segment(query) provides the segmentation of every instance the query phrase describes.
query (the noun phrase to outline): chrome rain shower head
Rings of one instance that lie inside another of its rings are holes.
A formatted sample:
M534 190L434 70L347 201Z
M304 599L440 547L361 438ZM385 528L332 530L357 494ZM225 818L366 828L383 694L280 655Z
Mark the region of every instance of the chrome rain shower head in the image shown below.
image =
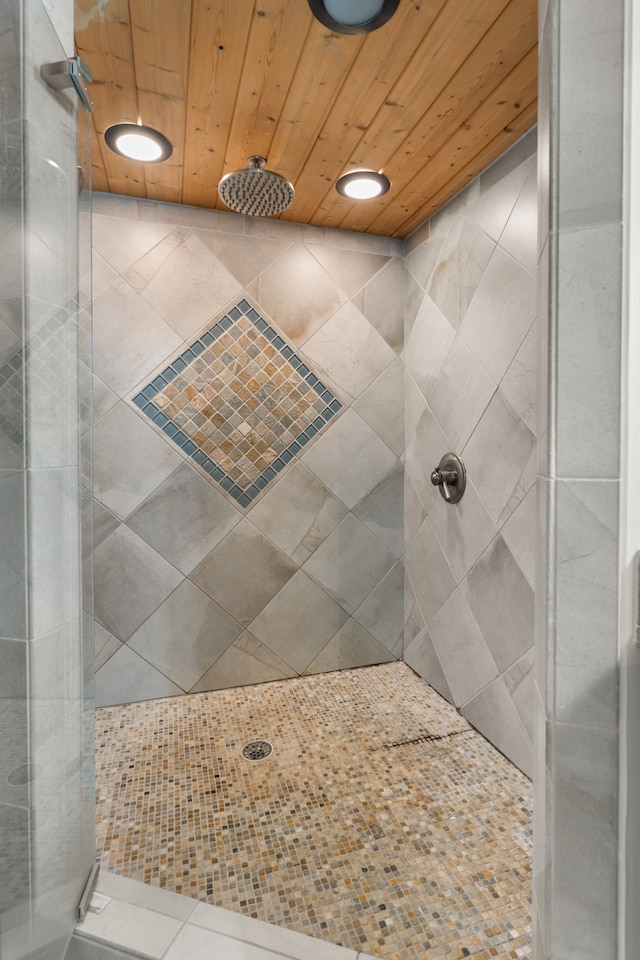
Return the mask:
M275 216L287 209L294 199L294 189L292 184L282 176L265 168L265 158L255 156L249 158L247 168L231 172L222 177L218 186L218 193L221 200L234 211L241 214L253 216Z

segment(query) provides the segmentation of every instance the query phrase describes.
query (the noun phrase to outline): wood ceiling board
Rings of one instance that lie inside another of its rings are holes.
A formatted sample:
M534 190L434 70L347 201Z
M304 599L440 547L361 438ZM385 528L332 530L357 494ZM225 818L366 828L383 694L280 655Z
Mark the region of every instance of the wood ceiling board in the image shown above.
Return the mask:
M451 78L472 54L510 0L496 0L483 6L483 19L477 17L477 4L470 0L448 0L395 85L361 139L348 164L349 169L364 169L382 170L394 184L394 191L368 204L356 204L343 198L336 199L330 191L318 205L310 222L321 221L331 227L360 231L362 222L376 218L380 210L395 206L395 180L407 163L408 157L403 145L408 137L425 118L443 90L447 88Z
M424 182L428 183L431 195L447 183L466 163L468 157L475 157L494 139L496 129L508 128L526 106L535 100L537 87L535 71L532 78L531 64L537 62L537 48L534 48L512 72L460 127L457 132L427 163L422 176L415 177L395 198L398 210L403 211L408 219L424 201L425 193ZM388 211L384 212L370 223L373 230L385 230L389 219Z
M333 190L336 180L347 171L347 161L385 100L446 0L432 0L428 2L401 4L396 14L383 30L376 31L366 37L334 102L327 118L296 181L297 200L296 209L303 222L309 220L318 208L320 197Z
M119 122L138 122L137 84L134 70L128 0L109 0L95 11L95 18L84 30L76 34L76 44L79 56L90 66L93 78L90 91L94 106L92 117L96 133L96 139L111 192L138 196L145 195L144 165L121 157L109 149L104 141L104 132L111 124Z
M254 0L193 0L192 13L188 92L187 132L183 180L183 202L194 206L215 207L218 203L217 186L222 174L236 102L239 95L240 81L253 14Z
M482 36L469 56L464 59L435 99L431 103L407 138L397 147L393 156L383 168L392 183L392 192L368 205L367 223L375 231L386 230L388 226L384 220L378 221L392 206L395 211L398 200L407 186L418 178L423 184L425 167L440 151L448 149L448 144L474 113L493 93L506 74L513 70L535 46L537 32L534 0L512 0L486 33ZM344 217L334 225L343 229L361 229L363 211L352 205ZM513 117L505 104L505 118L496 118L496 130L500 129ZM534 62L531 75L535 79L537 67Z
M242 79L242 96L238 98L229 137L229 145L223 167L223 174L247 166L248 158L255 155L269 158L273 139L289 90L297 62L300 58L311 23L307 6L299 0L262 0L252 20Z
M364 36L337 36L311 17L311 26L300 58L298 62L274 137L269 157L269 167L285 176L295 184L349 71L351 65L364 41Z
M217 195L217 182L225 172L245 166L249 155L266 155L268 166L294 181L297 199L281 219L399 236L440 197L472 169L479 155L493 161L491 152L512 136L513 104L487 122L483 143L456 140L460 129L513 69L516 58L536 41L535 0L402 0L395 16L383 28L368 35L348 36L333 34L314 19L305 0L190 0L106 0L99 5L86 0L75 0L81 8L77 50L94 71L94 182L99 189L226 210ZM123 120L137 121L162 129L173 143L174 153L169 162L147 166L120 158L106 147L101 135L109 124ZM392 181L392 190L383 199L356 205L335 193L335 179L357 165L385 171ZM446 179L417 190L452 136L464 153ZM416 208L407 210L410 197Z
M146 195L151 199L178 202L182 200L182 189L190 33L190 5L158 4L156 0L129 0L134 67L138 91L138 106L142 123L162 132L172 144L172 155L167 162L144 165Z
M367 227L376 232L398 229L397 213L403 208L403 198L413 195L417 209L422 207L429 194L439 189L440 182L431 188L432 181L441 173L441 164L448 165L462 150L465 161L477 153L473 139L464 135L467 130L474 130L480 124L488 123L487 139L493 140L495 134L509 124L531 98L530 91L537 86L537 45L531 42L536 18L530 13L507 38L498 27L505 26L498 21L490 41L485 37L474 53L453 78L385 169L392 183L393 199L388 194L379 200L373 200L367 212ZM336 225L343 229L361 229L362 213L356 206ZM510 11L522 6L522 0L510 4ZM469 86L474 80L482 88L476 92ZM519 92L523 99L518 103Z
M497 136L485 144L482 150L463 166L459 167L454 174L437 192L433 194L422 208L414 210L396 230L395 236L405 238L436 212L503 153L533 127L537 118L537 99L533 99Z

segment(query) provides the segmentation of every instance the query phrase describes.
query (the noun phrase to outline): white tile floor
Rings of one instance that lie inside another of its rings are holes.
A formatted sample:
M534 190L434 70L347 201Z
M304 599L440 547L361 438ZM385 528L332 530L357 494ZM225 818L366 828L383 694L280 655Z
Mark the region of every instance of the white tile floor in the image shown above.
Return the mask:
M375 960L369 955L335 945L204 903L103 871L98 878L97 892L111 899L100 913L88 913L86 919L77 925L71 948L67 956L71 960L117 960L124 955L160 960L279 960Z

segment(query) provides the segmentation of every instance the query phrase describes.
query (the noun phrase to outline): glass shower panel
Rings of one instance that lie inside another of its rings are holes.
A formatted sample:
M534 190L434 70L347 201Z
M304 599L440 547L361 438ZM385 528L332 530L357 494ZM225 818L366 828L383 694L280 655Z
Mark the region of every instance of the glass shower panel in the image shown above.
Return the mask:
M25 405L27 598L29 689L29 800L31 863L30 955L43 960L61 960L76 919L77 905L95 856L92 739L88 721L92 699L92 642L86 626L91 614L90 566L83 577L82 553L83 527L87 527L86 488L91 482L90 468L83 471L83 458L90 454L90 354L90 272L87 249L90 241L88 189L79 195L78 157L88 150L89 123L82 117L75 92L52 90L40 77L40 66L67 59L73 24L73 0L58 0L54 5L25 0L23 7L23 144Z

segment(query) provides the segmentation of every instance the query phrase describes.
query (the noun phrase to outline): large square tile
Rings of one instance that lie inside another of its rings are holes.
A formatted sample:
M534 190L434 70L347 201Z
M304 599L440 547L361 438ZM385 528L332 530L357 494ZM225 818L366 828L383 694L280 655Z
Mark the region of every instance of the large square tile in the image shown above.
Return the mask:
M356 517L390 550L399 558L404 551L404 469L399 460L394 467L387 473L357 505L353 512Z
M276 544L294 563L301 564L320 546L335 527L347 515L347 508L301 463L296 465L280 478L251 511L250 521Z
M125 519L164 481L185 461L171 444L161 436L134 411L121 401L96 424L94 435L94 495L114 514L121 519Z
M436 380L429 398L429 404L441 428L449 439L453 449L458 451L464 447L484 412L495 390L495 382L475 356L471 352L459 336L454 342Z
M196 230L176 227L173 232L138 262L124 277L133 288L183 339L187 339L241 292L242 286L217 258Z
M304 464L348 507L352 509L395 462L396 457L387 446L353 410L347 410L308 451L303 458Z
M296 345L302 344L347 302L348 297L309 251L297 245L285 251L247 287L248 293Z
M398 456L402 455L405 445L404 422L404 366L402 360L397 359L387 367L354 403L353 408L391 450Z
M501 536L498 536L474 567L462 585L463 594L501 673L505 671L532 646L534 635L534 593Z
M354 401L395 358L394 352L352 303L347 303L304 343L304 352L312 369L338 386L341 392Z
M462 454L468 474L493 521L500 526L506 521L535 483L536 440L534 435L499 391L494 396Z
M184 579L178 571L127 527L121 526L96 548L94 555L95 597L95 613L97 621L120 641L125 642L157 608L178 585Z
M235 507L188 463L184 463L156 489L129 518L126 524L170 562L185 574L189 574L236 524L241 518L241 512Z
M521 266L498 247L493 254L463 321L459 333L466 345L481 362L495 382L499 382L515 355L537 315L537 285L535 276Z
M259 531L250 521L244 518L192 573L190 579L237 620L242 626L248 626L251 622L296 572L297 566Z
M240 625L221 608L190 582L186 580L163 602L127 642L130 647L185 691L189 691L242 632Z
M182 339L123 279L117 279L94 301L93 328L94 366L96 375L113 391L120 397L130 391L181 345Z
M303 566L303 570L317 582L349 612L353 613L364 599L388 572L394 564L396 558L352 515L348 515Z
M305 573L301 569L289 581L252 623L250 631L280 658L297 672L301 674L335 634L347 619L348 613Z
M429 632L435 649L451 690L456 706L462 706L498 675L498 668L466 601L461 591L456 589L429 622Z
M423 523L407 548L405 555L405 566L408 577L425 622L429 622L456 587L456 580L435 534L433 527L428 518Z

